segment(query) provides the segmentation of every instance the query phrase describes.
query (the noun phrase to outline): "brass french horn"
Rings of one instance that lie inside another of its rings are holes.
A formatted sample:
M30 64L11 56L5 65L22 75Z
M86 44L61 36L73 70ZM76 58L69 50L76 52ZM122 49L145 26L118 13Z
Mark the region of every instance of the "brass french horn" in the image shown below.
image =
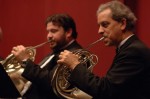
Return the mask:
M22 65L16 58L13 54L9 54L4 60L0 61L0 63L1 63L8 74L16 87L21 94L22 89L23 91L24 86L27 82L29 80L27 80L23 77L21 75L24 70L24 67ZM27 47L27 52L30 56L29 58L33 61L35 60L36 50L36 48L40 47L48 43L49 42L51 41L47 41L47 42L42 43L33 47Z
M71 71L68 67L64 65L59 65L59 63L53 74L53 77L51 81L52 86L55 93L55 94L61 98L74 99L92 99L92 96L89 95L81 90L75 86L69 83L68 80L69 77L71 73ZM87 50L95 44L104 39L104 37L103 37L101 38L96 41L92 43L85 49L79 49L74 51L73 53L79 56L80 57L79 59L80 63L85 64L85 65L90 72L92 72L93 68L97 63L98 61L98 57L94 54L93 54Z

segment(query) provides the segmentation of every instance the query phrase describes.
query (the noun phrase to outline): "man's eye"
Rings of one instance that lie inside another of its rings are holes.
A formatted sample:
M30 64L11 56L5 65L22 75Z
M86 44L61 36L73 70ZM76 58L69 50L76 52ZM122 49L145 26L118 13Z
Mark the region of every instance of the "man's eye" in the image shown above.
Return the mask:
M52 29L51 32L54 33L58 31L57 29Z
M106 28L108 27L109 23L107 22L103 22L101 25Z

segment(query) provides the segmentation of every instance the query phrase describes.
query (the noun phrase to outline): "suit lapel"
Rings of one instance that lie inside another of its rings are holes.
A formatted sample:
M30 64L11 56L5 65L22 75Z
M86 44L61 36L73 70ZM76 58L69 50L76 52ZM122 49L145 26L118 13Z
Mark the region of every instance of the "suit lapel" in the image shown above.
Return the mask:
M39 66L43 64L52 54L50 54L46 56L39 64Z
M117 55L123 50L127 47L133 42L136 40L138 40L138 38L134 35L131 37L121 46L116 54Z
M46 68L52 69L57 63L58 57L61 51L65 50L64 49L72 51L76 49L82 48L81 47L75 40L74 42L65 48L60 50L56 50L54 51L50 54L45 57L39 64L39 66L40 66L46 62L50 57L52 55L56 55L52 58L53 59L49 61L46 66L43 67ZM48 65L48 66L47 67L47 65Z

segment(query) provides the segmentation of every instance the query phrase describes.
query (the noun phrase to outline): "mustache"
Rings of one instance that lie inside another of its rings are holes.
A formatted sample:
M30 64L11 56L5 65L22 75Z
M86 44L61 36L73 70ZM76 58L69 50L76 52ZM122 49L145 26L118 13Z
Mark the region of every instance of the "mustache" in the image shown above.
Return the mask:
M103 34L103 37L106 38L110 35L107 34Z
M46 39L49 41L47 42L54 42L54 39L50 38Z

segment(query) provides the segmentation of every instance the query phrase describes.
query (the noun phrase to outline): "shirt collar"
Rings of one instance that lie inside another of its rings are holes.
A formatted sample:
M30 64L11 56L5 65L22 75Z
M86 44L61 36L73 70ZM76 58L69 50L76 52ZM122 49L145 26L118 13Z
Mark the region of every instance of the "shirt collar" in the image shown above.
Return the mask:
M118 47L119 48L131 37L135 34L133 34L129 36L128 37L121 41Z
M75 40L74 38L73 40L72 40L64 46L62 48L55 50L53 50L53 53L57 53L61 51L62 50L63 50L73 43Z
M63 49L67 47L75 41L75 39L72 40L63 47L60 49Z

